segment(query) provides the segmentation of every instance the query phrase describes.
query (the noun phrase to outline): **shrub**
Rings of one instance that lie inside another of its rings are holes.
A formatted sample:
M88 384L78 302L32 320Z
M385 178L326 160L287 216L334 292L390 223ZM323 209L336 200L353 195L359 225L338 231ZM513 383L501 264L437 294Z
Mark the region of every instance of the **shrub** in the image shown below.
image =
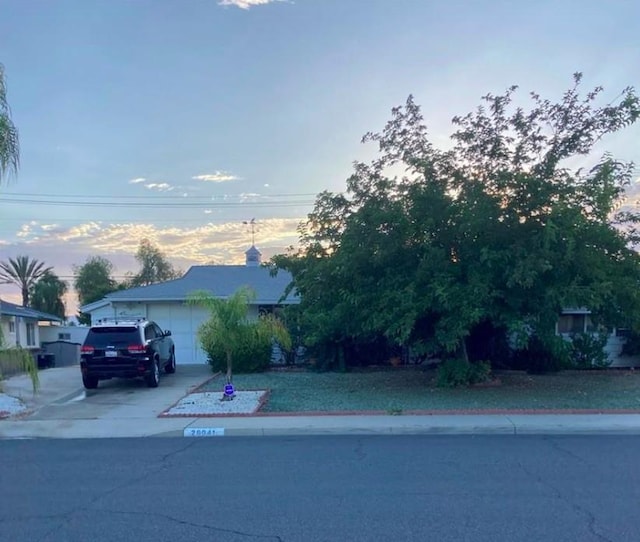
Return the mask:
M587 333L580 333L572 336L570 344L570 357L573 366L580 369L605 368L611 364L607 354L604 350L608 338L606 333L599 333L595 334Z
M450 388L469 385L487 381L490 377L490 365L487 361L482 361L471 363L462 359L450 359L445 361L438 367L437 374L437 386Z
M259 372L267 369L270 365L272 349L271 338L257 332L255 327L247 326L241 331L242 339L236 343L233 355L233 366L234 372L243 373ZM222 342L214 340L204 332L201 336L201 341L203 348L214 371L226 371L227 363L225 348Z
M542 374L556 372L571 366L571 357L570 359L571 345L567 341L555 335L542 338L536 335L529 338L529 339L526 347L515 352L513 356L513 367L519 369L525 370L531 374Z
M640 354L640 333L635 330L630 330L625 336L624 344L623 345L621 354L625 356L636 356Z
M286 352L291 349L291 338L283 323L272 314L260 316L255 320L249 319L249 306L255 299L255 292L243 286L227 299L215 298L205 291L195 291L189 295L189 303L201 306L209 310L211 316L198 328L198 336L202 349L207 353L210 364L216 371L223 362L225 365L227 382L231 383L234 364L236 369L242 372L251 372L267 368L270 362L272 341L276 340Z

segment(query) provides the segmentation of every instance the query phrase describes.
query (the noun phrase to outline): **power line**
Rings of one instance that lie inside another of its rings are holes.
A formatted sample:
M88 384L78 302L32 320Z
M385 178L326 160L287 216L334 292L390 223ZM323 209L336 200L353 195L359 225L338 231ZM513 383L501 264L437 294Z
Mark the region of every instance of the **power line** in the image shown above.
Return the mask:
M112 202L96 201L72 201L64 200L56 201L40 199L18 199L14 198L0 197L0 202L11 204L35 204L47 206L90 207L103 207L108 204L110 207L133 208L162 208L187 209L232 208L269 207L292 207L312 205L314 202L310 200L278 201L254 201L226 202L206 201L208 202L174 202L170 203L142 202L122 202L116 201Z
M93 222L108 223L116 225L120 223L133 223L148 224L150 219L131 218L113 220L113 218L105 219L95 217L83 218L76 217L72 218L66 217L55 217L47 216L46 222L66 222L70 223L85 222ZM212 223L231 223L242 222L242 217L218 218L210 218L208 214L204 214L198 218L173 219L153 220L154 225L163 224L169 225L175 223L197 223L202 225L206 225ZM33 215L26 217L0 217L0 223L5 222L17 222L34 221ZM297 221L304 220L304 217L296 216L294 217L280 216L278 217L263 217L259 219L263 222L274 220L288 220ZM37 220L38 224L44 220Z
M231 198L255 197L266 198L308 197L315 197L318 193L292 193L270 194L225 194L210 196L189 196L185 198L174 191L171 195L119 195L95 194L58 194L13 192L4 195L6 196L27 197L73 198L111 199L115 198L120 199L174 199L177 197L184 199L201 199L206 198L210 199ZM4 197L0 195L0 200Z

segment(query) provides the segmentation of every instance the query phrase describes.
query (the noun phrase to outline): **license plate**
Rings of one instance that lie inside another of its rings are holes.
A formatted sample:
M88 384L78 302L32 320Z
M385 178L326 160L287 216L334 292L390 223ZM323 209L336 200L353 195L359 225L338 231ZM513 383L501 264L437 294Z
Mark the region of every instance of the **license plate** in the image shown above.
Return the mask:
M106 351L105 352L105 357L117 357L118 353L117 351L113 350L108 350Z

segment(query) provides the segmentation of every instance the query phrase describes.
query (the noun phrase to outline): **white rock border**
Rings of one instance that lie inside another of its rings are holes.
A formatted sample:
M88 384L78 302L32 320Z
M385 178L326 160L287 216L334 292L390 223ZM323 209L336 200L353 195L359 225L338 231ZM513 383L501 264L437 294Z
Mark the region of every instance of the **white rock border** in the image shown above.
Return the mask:
M267 390L253 390L249 391L236 391L234 399L229 401L224 401L221 399L223 394L221 391L209 392L197 392L187 395L172 407L164 411L160 416L163 417L177 417L222 416L226 415L253 414L259 409L268 393Z
M19 399L8 395L4 393L0 393L0 419L7 418L15 415L20 414L28 410L27 406Z

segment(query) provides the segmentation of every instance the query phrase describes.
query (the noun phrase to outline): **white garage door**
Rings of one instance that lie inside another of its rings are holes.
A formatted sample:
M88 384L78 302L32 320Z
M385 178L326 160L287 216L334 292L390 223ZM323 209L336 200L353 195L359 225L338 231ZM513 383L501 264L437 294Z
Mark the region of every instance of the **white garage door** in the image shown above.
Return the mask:
M147 307L147 318L156 322L161 328L171 330L176 352L176 360L178 364L201 363L207 363L206 355L199 346L197 336L198 327L207 317L207 312L203 308L187 306L177 303L149 303Z

